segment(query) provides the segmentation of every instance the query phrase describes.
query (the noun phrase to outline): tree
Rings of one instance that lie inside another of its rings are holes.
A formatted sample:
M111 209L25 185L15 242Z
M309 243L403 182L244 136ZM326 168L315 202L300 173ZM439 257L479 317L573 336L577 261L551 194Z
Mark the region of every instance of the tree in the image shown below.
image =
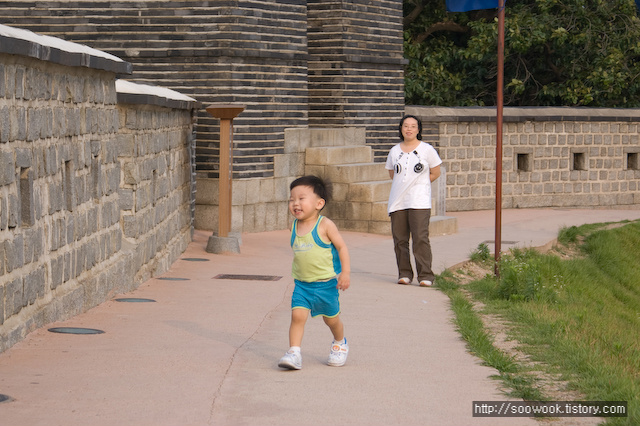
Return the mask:
M505 27L504 104L515 106L563 106L640 107L640 25L634 0L507 0ZM497 9L462 13L447 13L444 0L404 0L404 55L409 61L405 71L405 98L407 104L452 106L495 105L497 58Z

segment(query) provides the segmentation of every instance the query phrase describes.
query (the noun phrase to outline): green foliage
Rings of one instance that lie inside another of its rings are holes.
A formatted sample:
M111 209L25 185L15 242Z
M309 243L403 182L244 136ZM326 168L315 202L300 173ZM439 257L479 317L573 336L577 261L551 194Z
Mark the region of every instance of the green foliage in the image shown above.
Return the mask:
M487 311L504 319L510 324L509 336L519 342L519 346L539 367L546 366L548 371L562 375L570 384L571 388L581 392L586 400L628 401L628 417L607 419L606 425L640 425L640 339L640 261L640 220L614 227L597 224L563 229L569 239L575 238L581 250L581 257L562 260L551 254L541 254L528 250L515 250L508 256L502 256L500 280L487 277L467 285L468 294L482 301Z
M470 256L470 260L477 263L485 264L491 260L491 253L488 245L484 243L480 243L474 252L472 252Z
M533 249L522 250L514 249L507 255L501 257L500 268L500 275L495 290L496 297L513 301L521 301L544 300L552 303L556 301L557 292L562 286L562 280L557 271L561 270L558 265L559 259L555 257L542 255Z
M640 23L633 0L507 0L505 27L504 104L518 106L559 106L640 107ZM497 65L497 13L495 9L457 13L446 13L444 0L404 0L405 17L404 46L405 56L409 61L405 71L405 100L407 104L455 106L472 106L495 105Z

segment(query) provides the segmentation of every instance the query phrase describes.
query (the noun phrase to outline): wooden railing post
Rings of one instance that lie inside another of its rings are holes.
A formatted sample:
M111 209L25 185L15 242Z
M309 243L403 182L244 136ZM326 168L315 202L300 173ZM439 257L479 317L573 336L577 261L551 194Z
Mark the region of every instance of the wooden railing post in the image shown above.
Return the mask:
M207 251L217 253L228 251L239 252L239 244L236 242L223 241L228 238L231 231L232 207L232 185L233 163L233 119L245 109L245 105L229 104L212 104L206 108L207 113L220 120L219 176L219 185L218 190L219 194L218 207L218 235L211 238L207 247Z

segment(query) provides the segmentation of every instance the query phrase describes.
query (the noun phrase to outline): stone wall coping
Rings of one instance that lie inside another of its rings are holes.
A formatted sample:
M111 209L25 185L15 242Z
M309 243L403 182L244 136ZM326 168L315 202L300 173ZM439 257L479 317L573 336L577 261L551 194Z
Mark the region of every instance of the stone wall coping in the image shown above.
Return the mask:
M117 103L141 104L154 105L177 109L195 109L201 107L201 103L195 99L188 96L167 88L137 83L121 79L116 80Z
M536 121L544 122L555 121L621 122L640 122L640 108L601 108L579 107L503 107L503 119L504 123L513 122ZM421 106L407 106L404 113L419 116L422 121L431 122L496 122L497 107L443 107Z
M2 53L26 56L71 67L83 66L89 68L99 69L121 74L132 74L132 64L105 52L81 44L70 42L54 37L37 34L28 30L0 25L0 52Z

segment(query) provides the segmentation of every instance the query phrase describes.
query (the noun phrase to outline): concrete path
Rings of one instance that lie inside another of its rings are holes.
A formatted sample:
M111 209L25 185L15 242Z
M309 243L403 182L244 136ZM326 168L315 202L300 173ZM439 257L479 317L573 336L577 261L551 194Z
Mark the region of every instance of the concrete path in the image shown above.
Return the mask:
M0 426L81 426L298 425L456 425L496 425L523 426L540 424L529 418L472 418L472 401L507 401L492 376L496 372L468 353L453 325L448 299L438 289L395 285L396 273L390 236L343 232L352 257L352 287L341 296L346 333L351 349L347 365L339 368L324 365L332 337L320 318L309 319L303 344L303 370L282 372L275 364L287 348L292 282L290 275L291 254L287 230L243 235L240 255L216 255L205 252L208 234L197 231L186 253L161 277L151 279L134 292L116 297L149 298L156 302L119 302L114 299L72 319L37 330L0 356L0 392L14 399L0 404ZM596 222L640 219L640 210L527 209L503 211L502 247L543 245L553 240L561 227ZM467 259L479 243L494 240L494 211L455 213L460 231L454 235L432 237L436 273ZM101 335L75 335L50 333L48 327L90 327L105 331ZM216 278L220 274L246 275L241 279ZM266 281L267 276L282 277Z

